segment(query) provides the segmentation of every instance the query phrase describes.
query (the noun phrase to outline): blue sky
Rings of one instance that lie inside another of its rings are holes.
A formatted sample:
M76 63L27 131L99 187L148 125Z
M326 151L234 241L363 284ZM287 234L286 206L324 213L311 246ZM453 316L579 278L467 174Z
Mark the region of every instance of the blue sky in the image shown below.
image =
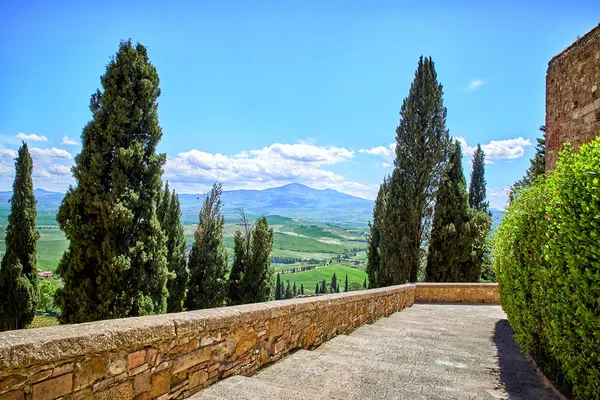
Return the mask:
M146 46L160 77L159 119L164 133L159 148L168 158L164 177L180 192L203 192L217 178L224 181L225 189L274 187L293 182L373 198L385 174L389 173L399 108L408 91L420 55L432 56L444 91L450 135L462 138L465 175L469 178L471 147L481 142L488 155L486 175L491 206L502 207L507 199L504 190L523 175L534 150L538 127L544 123L545 75L549 59L600 22L600 1L474 1L470 2L338 1L258 1L94 2L0 1L0 190L9 190L14 176L13 159L22 137L28 141L34 160L34 186L50 190L64 190L73 181L68 170L80 148L81 129L90 118L89 103L110 56L116 52L120 40L129 38Z

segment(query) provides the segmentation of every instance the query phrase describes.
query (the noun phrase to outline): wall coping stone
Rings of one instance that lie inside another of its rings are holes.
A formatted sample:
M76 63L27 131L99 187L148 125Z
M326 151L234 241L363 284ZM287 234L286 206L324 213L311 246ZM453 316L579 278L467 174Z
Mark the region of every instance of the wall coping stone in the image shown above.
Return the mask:
M212 331L257 320L265 320L302 312L372 299L394 293L403 288L412 288L413 295L416 284L408 284L361 291L314 296L285 300L159 315L155 316L133 317L76 324L10 331L0 333L0 369L16 369L38 364L57 363L64 360L107 351L135 349L178 337L184 337L204 331Z

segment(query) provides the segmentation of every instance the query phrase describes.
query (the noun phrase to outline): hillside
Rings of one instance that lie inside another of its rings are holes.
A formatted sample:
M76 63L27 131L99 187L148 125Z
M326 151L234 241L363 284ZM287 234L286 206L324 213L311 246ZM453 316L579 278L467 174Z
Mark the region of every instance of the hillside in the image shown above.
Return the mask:
M284 186L262 190L242 190L224 191L222 197L224 207L223 211L227 220L236 220L236 208L242 207L250 218L262 215L278 215L286 217L313 221L365 225L370 220L373 206L373 201L356 197L329 189L319 190L300 184L289 184ZM43 226L56 225L56 212L65 194L38 189L34 192L37 200L38 220L38 225ZM196 224L201 206L204 194L179 194L184 224ZM12 195L10 191L0 192L0 225L6 225L10 207L9 201Z

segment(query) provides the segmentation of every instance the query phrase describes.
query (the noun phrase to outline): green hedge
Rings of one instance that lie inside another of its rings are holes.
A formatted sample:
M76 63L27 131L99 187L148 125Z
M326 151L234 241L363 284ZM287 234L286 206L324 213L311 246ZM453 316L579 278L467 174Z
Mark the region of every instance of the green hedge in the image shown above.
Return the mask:
M562 153L556 169L548 178L539 180L519 192L498 229L494 241L494 260L502 304L521 347L535 358L547 374L559 382L563 389L577 398L587 399L600 398L600 138L580 148L579 154L574 154L568 144Z

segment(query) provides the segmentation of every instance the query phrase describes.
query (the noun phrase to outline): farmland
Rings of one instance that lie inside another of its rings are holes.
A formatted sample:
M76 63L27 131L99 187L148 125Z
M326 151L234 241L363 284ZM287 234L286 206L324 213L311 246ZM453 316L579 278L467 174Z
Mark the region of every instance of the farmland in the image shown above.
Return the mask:
M284 282L289 280L292 285L295 281L298 288L303 283L308 292L313 292L316 284L324 279L329 283L334 272L342 284L347 272L350 281L363 283L365 277L366 253L365 255L367 228L363 225L348 225L329 223L322 223L278 216L267 216L268 221L274 232L274 243L271 255L273 259L273 268L275 272L291 270L309 266L315 268L309 271L283 274ZM38 241L38 270L43 271L55 271L68 243L63 233L53 221L44 214L38 217L40 237ZM233 239L236 229L240 229L239 221L232 215L226 221L224 240L231 262L233 253ZM191 244L196 226L189 223L184 226L187 243ZM5 227L0 227L0 252L4 252Z

